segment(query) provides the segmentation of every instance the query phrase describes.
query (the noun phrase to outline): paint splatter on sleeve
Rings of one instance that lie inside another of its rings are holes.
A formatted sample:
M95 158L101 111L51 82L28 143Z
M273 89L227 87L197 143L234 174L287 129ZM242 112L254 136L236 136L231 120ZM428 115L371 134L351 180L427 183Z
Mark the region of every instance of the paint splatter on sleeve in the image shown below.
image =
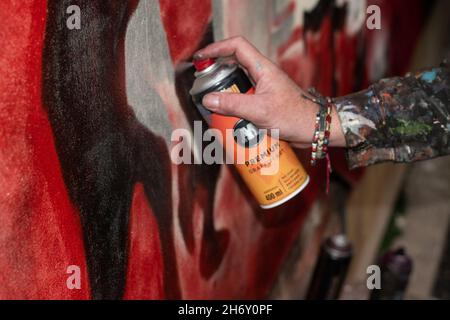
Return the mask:
M369 89L344 97L334 99L345 136L348 148L347 157L350 169L386 161L403 162L413 162L450 154L450 71L448 63L443 63L440 67L396 78L384 79L373 85Z

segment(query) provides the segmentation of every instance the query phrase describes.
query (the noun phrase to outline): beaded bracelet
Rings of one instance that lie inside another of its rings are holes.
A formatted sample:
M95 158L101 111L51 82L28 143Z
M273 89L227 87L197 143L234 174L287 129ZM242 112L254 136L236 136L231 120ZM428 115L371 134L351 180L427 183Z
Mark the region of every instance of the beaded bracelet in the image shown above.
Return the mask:
M318 160L326 158L327 160L327 181L326 192L328 195L329 187L329 177L332 170L330 160L328 153L328 147L331 130L331 115L333 102L331 98L321 96L314 88L308 89L309 96L303 94L303 97L311 101L319 106L319 110L316 115L315 129L312 143L311 162L312 167L316 165Z
M330 137L331 120L332 102L331 98L322 96L313 88L308 90L310 96L302 95L307 99L313 102L319 106L319 110L316 116L315 130L312 143L311 164L313 166L317 164L317 160L326 158L328 150L329 139Z

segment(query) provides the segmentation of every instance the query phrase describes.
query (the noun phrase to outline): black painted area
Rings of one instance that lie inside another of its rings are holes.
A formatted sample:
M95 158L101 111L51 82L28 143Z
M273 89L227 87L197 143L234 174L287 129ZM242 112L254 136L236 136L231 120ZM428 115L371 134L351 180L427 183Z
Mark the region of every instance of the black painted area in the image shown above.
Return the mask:
M139 1L78 1L83 17L81 30L69 30L66 26L66 7L75 3L71 0L48 1L48 10L43 65L43 97L52 128L64 179L71 199L78 209L82 225L92 295L93 299L120 299L125 289L128 254L128 238L129 216L134 184L141 181L159 225L164 263L164 287L167 298L180 298L180 292L175 257L172 221L170 157L165 142L140 124L127 104L125 85L124 61L124 40L127 24Z
M309 12L305 12L304 17L304 28L305 32L308 30L318 32L321 27L324 20L334 10L335 4L335 0L320 0L318 4Z
M180 204L178 210L178 215L180 223L180 227L187 248L192 253L195 248L193 226L193 219L194 207L195 201L203 209L204 215L202 239L201 243L199 269L203 278L208 279L217 271L221 264L224 256L229 244L230 236L228 230L216 230L214 223L214 205L217 183L221 168L221 165L212 165L200 164L198 165L182 165L178 166ZM176 90L177 96L184 113L193 129L193 125L194 121L201 121L202 118L190 96L189 91L194 81L194 68L185 69L181 68L176 73ZM214 41L212 24L210 24L205 33L201 42L198 47L199 49ZM208 128L206 122L203 122L203 133Z

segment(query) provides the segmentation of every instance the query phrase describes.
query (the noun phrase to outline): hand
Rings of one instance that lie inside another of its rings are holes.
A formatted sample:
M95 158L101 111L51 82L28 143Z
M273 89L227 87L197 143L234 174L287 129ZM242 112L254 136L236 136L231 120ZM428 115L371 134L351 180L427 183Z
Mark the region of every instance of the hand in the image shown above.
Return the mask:
M213 112L242 118L252 122L261 129L279 129L281 139L291 142L294 146L307 148L311 146L318 106L302 96L304 92L279 68L242 37L235 37L214 43L198 51L193 57L197 59L234 56L241 65L245 67L256 84L255 94L251 95L231 93L211 93L205 96L203 100L204 106ZM345 146L345 141L336 110L333 109L330 142L330 146Z

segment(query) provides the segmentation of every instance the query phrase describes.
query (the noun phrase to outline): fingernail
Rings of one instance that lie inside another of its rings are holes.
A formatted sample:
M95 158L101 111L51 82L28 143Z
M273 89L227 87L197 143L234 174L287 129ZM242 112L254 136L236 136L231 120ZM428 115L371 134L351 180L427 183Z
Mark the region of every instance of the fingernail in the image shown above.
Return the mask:
M209 109L212 110L216 110L219 106L219 96L215 94L207 94L203 99L203 105Z
M193 59L199 60L197 59L202 59L204 55L202 53L196 52L198 53L195 53L193 57L195 58Z

